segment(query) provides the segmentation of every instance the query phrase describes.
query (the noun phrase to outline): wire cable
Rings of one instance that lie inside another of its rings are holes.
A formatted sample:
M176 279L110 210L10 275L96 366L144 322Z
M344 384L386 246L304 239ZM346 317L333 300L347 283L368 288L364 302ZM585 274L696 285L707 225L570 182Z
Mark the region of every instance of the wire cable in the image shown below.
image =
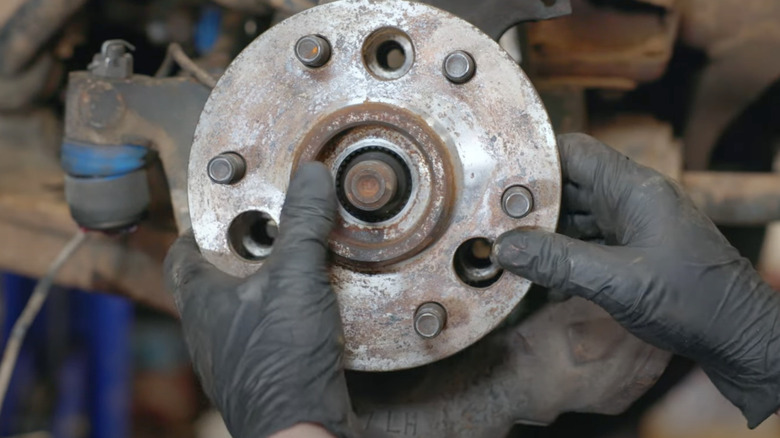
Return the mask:
M47 298L57 273L74 252L78 249L88 236L84 231L79 231L67 244L50 266L45 275L37 284L22 313L14 324L0 363L0 411L1 411L16 362L22 345L28 329L35 319Z
M175 62L181 69L190 74L200 83L212 89L216 86L217 80L209 73L204 69L199 66L186 54L181 46L177 43L171 43L168 48L165 58L154 77L164 77L168 75Z

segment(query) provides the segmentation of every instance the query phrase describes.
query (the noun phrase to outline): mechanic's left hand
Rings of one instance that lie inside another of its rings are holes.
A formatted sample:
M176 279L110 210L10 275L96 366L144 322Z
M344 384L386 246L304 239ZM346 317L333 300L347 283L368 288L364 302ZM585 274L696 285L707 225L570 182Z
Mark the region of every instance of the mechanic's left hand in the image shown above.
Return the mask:
M165 264L166 276L180 312L184 333L194 366L206 392L221 412L232 435L238 438L257 438L271 435L297 425L317 424L338 437L350 436L351 407L342 365L343 336L337 300L330 286L327 269L328 239L336 212L336 199L331 175L322 164L304 164L291 183L281 217L280 232L271 255L258 272L246 279L235 278L224 273L203 259L191 234L181 237L171 248Z

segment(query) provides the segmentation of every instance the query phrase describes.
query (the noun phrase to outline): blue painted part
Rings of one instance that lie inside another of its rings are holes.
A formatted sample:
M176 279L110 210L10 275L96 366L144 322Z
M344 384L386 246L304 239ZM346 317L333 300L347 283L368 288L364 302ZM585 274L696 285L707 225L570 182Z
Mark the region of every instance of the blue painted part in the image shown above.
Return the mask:
M70 331L75 347L65 360L57 376L59 391L52 424L53 437L72 437L73 420L89 412L91 438L128 438L130 433L132 373L131 369L132 357L131 335L134 305L121 297L75 291L69 291L68 296L69 305L67 309L45 306L29 331L22 348L0 416L0 436L9 436L20 433L24 417L19 415L22 403L40 377L42 360L52 360L41 346L47 342L47 312L70 312ZM36 282L24 277L0 273L0 292L3 298L0 309L3 314L0 337L3 347L15 320L22 311Z
M72 438L79 435L82 420L86 411L86 389L88 385L88 365L87 354L83 351L77 350L68 356L58 374L58 395L53 414L51 430L53 438Z
M3 305L0 309L4 311L2 319L2 341L0 345L4 346L12 329L14 323L16 319L21 313L28 297L34 287L34 283L29 279L17 275L9 274L2 274L0 277L0 289L2 292L2 301Z
M29 389L34 381L35 371L34 355L30 347L30 342L24 342L15 366L0 416L0 436L8 436L18 432L19 422L18 411L21 399L24 395L29 393ZM0 274L0 291L2 295L2 302L0 306L0 311L3 311L2 320L2 340L0 348L4 349L14 323L22 311L34 287L35 282L27 278L11 274ZM30 330L41 324L37 321Z
M74 176L85 177L99 177L120 176L137 170L144 167L147 163L147 157L149 150L145 147L137 145L100 145L70 142L65 141L62 146L61 155L61 164L66 173Z
M18 435L23 429L24 425L25 402L29 403L29 397L36 382L37 376L37 366L35 351L28 345L20 350L10 384L8 388L5 401L3 405L3 412L0 416L0 436L6 437Z
M222 14L221 8L211 5L204 8L202 14L195 30L194 41L195 47L199 54L204 54L209 52L215 44L219 36L221 24Z
M133 304L124 298L100 294L89 294L86 300L88 312L82 314L82 318L87 318L91 327L88 336L91 375L90 382L92 386L90 410L91 426L91 438L127 438L130 434L130 410L132 369L131 330L133 315Z

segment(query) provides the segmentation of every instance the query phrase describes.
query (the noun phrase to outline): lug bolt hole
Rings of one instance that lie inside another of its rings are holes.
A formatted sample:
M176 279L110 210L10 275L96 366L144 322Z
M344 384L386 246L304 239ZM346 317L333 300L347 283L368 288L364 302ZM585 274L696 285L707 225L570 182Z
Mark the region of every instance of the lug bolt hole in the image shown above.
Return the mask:
M402 68L406 61L406 55L403 46L396 41L392 40L382 43L377 49L377 59L378 63L381 67L389 72L393 72Z
M414 63L415 53L411 39L407 34L397 28L383 28L376 31L367 38L362 49L365 67L376 78L382 80L392 80L401 78L410 70Z
M490 240L483 238L473 238L463 243L456 251L453 262L454 269L460 280L471 287L480 288L486 288L492 286L501 278L503 271L498 265L494 264L490 258L493 244Z
M266 213L257 211L248 211L238 215L231 223L228 229L228 240L231 250L240 257L251 262L256 262L261 261L268 257L271 253L274 242L278 234L278 226L275 220L271 216Z

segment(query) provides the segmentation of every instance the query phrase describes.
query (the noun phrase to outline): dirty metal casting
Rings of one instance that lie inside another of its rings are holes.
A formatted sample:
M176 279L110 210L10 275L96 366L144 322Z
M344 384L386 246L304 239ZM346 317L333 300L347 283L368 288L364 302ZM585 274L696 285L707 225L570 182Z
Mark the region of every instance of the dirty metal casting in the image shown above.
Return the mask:
M653 8L627 12L612 5L623 2L598 2L586 0L571 0L571 6L576 12L567 17L530 24L526 27L528 50L524 57L532 67L539 80L550 81L588 88L613 89L633 89L640 83L657 80L665 73L674 50L681 19L680 14L676 9Z
M352 404L358 417L357 426L371 437L488 438L506 437L514 424L547 425L564 412L594 413L612 415L623 412L654 384L664 371L671 355L645 343L630 334L598 306L583 299L573 298L563 302L542 304L537 302L538 295L532 293L523 302L517 316L510 317L507 324L456 356L417 369L386 373L347 373Z
M232 275L245 276L255 272L270 252L289 180L297 167L307 161L322 161L332 172L339 196L339 217L329 245L335 254L332 280L339 299L346 337L346 366L363 372L406 369L434 362L465 349L497 327L521 301L531 283L516 276L505 275L489 260L490 242L505 230L524 225L554 231L560 207L560 167L553 130L539 96L515 62L488 36L458 17L424 4L404 1L344 0L309 9L273 27L245 49L231 65L210 96L197 127L189 164L189 201L194 233L205 258ZM209 160L226 152L240 154L246 162L246 175L234 185L213 184L207 171ZM300 63L295 44L309 34L331 42L329 61L318 69ZM471 54L478 68L468 83L454 84L441 73L445 58L458 50ZM534 210L521 220L509 217L502 208L502 194L512 186L524 186L534 193ZM447 312L432 328L418 312L425 303L435 303Z
M181 231L190 228L190 218L188 207L186 180L189 153L195 127L210 90L191 78L184 77L162 78L135 75L128 79L119 79L96 76L86 71L70 73L65 108L64 144L89 145L93 158L101 158L91 163L102 164L104 158L109 163L115 162L116 155L127 149L124 145L130 145L155 151L165 169L170 197L177 226ZM202 172L207 173L207 166L204 162Z

